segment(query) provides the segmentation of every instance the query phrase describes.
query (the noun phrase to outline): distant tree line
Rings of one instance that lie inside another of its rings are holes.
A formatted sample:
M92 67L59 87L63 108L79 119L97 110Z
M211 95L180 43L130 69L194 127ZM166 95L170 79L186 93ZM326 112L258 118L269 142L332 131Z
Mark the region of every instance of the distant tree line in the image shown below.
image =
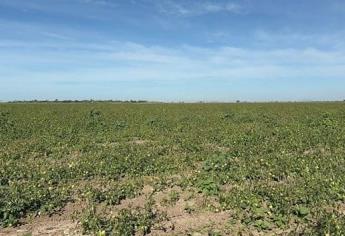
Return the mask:
M34 99L36 100L17 100L7 102L9 103L93 103L97 102L98 103L102 102L115 103L146 103L149 101L143 100L102 100L95 100L91 99L87 100L61 100L57 99L53 100L38 100Z

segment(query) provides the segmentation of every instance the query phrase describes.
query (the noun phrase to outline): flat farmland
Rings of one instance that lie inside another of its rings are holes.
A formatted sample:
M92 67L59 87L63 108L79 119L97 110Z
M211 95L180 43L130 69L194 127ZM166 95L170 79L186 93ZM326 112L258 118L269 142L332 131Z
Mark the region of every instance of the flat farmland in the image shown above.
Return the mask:
M215 235L345 235L345 102L314 103L164 104L143 104L94 102L90 103L0 103L0 235Z

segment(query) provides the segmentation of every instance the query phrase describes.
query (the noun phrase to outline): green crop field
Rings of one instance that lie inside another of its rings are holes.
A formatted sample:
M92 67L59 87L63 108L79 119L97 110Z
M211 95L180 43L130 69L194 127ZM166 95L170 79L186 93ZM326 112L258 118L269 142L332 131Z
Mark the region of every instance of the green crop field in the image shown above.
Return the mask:
M0 104L0 235L20 234L27 235L53 232L57 234L118 235L345 235L345 103L295 103L235 104L147 104L95 103L56 103Z

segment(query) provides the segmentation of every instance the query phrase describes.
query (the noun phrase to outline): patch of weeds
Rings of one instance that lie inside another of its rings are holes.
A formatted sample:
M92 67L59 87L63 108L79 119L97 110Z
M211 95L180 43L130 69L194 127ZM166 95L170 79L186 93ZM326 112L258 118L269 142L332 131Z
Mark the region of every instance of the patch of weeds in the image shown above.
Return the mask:
M154 202L151 198L147 203L144 208L128 209L122 209L115 217L107 218L97 214L94 207L89 210L81 217L80 221L84 231L84 233L91 233L98 234L103 231L105 235L129 236L136 235L146 235L150 233L154 225L159 223L166 219L166 215L160 213L153 209Z
M288 217L281 214L273 214L271 218L275 225L279 228L281 228L281 229L286 227L288 223Z
M217 172L218 171L225 171L229 169L230 167L230 161L229 163L230 157L227 155L222 154L218 155L212 155L211 157L204 161L203 165L202 167L205 172L209 172L213 171Z
M254 201L250 201L244 202L242 204L242 215L240 218L242 223L246 224L244 225L254 226L257 230L262 231L270 230L276 227L280 228L284 228L288 223L288 218L282 215L278 214L274 212L268 207L264 203L256 202L254 198Z
M201 192L209 196L213 195L217 195L219 193L220 189L220 187L218 183L213 180L213 178L208 178L206 179L201 179L197 184L197 186L200 191Z
M269 216L270 216L269 213L270 213L268 209L261 207L250 207L246 212L246 213L243 220L242 218L242 222L248 225L252 225L261 231L262 230L268 230L272 228L272 224L270 219Z
M115 122L114 123L114 128L117 130L122 130L128 127L128 126L127 122L123 121L117 121Z
M129 184L124 184L126 185L122 185L117 188L115 188L108 190L105 194L106 203L110 205L115 205L120 204L121 200L123 200L127 198L132 198L138 195L139 187L135 185Z
M121 203L121 201L127 198L133 198L139 194L139 191L142 186L139 184L138 184L127 183L123 184L112 186L107 189L97 189L90 187L86 190L84 194L88 200L92 202L99 203L104 202L109 205L117 205Z
M98 110L92 109L89 113L86 124L88 129L91 131L105 131L106 129L106 124L102 112Z
M32 233L30 232L26 232L28 233L25 233L21 236L32 236Z
M114 225L111 219L106 219L108 218L103 217L96 213L96 206L92 205L86 210L85 210L79 220L81 224L83 231L84 234L90 233L99 234L104 231L107 235L108 234L113 231Z
M260 230L267 230L272 228L272 224L269 221L260 219L258 220L256 220L253 225Z
M333 213L326 213L322 214L320 218L317 222L316 225L312 231L313 235L324 235L341 236L345 235L345 216L335 212L331 212Z
M166 206L169 205L171 206L176 204L176 203L179 199L179 193L174 191L173 191L171 192L170 192L168 196L162 199L162 205Z
M173 181L169 178L165 176L160 176L160 178L152 183L154 190L154 192L160 192L166 190L167 188L171 188L175 186L176 182L177 181Z
M170 204L174 204L180 199L180 195L179 192L173 190L173 192L172 190L169 194L169 202Z
M231 119L235 117L235 113L230 111L229 112L225 112L220 115L220 118L224 120Z
M209 236L222 236L223 234L218 230L211 230L206 234Z
M68 190L63 188L57 188L49 187L43 184L39 183L33 183L31 184L12 184L7 188L0 188L0 225L5 227L10 226L15 226L19 224L19 219L25 216L30 213L33 213L38 215L45 214L51 214L60 208L64 206L68 198Z
M299 217L303 218L309 215L310 213L310 209L304 206L297 206L294 210L294 214L298 216Z

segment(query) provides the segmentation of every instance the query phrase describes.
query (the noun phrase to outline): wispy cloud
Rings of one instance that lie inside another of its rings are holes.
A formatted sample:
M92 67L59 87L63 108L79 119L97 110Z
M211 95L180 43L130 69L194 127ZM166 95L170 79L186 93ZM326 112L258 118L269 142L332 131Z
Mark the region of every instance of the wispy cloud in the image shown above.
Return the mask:
M82 3L88 4L92 4L100 6L111 7L116 7L119 5L115 2L110 0L76 0Z
M185 1L179 2L175 0L164 0L157 2L156 6L161 13L170 15L183 16L185 17L196 16L207 14L217 13L222 12L233 13L238 13L242 12L243 8L242 6L236 3L230 2L215 2L201 1L189 2Z
M45 36L49 38L61 40L71 40L74 38L64 35L64 34L49 32L44 32L40 33L44 36Z
M77 94L72 90L85 89L92 91L96 88L100 91L107 91L107 98L121 98L119 93L127 98L135 98L141 92L146 91L146 96L137 98L165 99L170 97L176 99L183 84L188 84L187 88L198 88L205 92L209 91L206 87L216 91L208 97L216 99L229 98L228 92L232 91L236 97L247 99L252 95L245 96L232 88L232 84L268 84L288 84L291 89L299 89L300 83L286 81L330 81L334 84L341 84L345 73L345 50L322 50L313 48L256 50L246 48L226 47L209 48L186 45L177 47L164 47L157 45L149 46L137 43L119 41L99 43L75 43L69 41L50 43L30 43L22 41L0 41L0 84L8 90L0 96L5 96L15 99L14 95L21 91L26 97L30 96L21 88L28 87L32 93L31 97L35 97L35 92L46 98L55 96L61 98L65 93L67 99L69 94ZM259 98L291 99L293 94L289 93L281 94L275 88L269 98L265 93L253 95L254 100ZM193 95L185 91L184 99L198 99L198 93ZM51 91L51 94L41 94L40 90ZM170 86L175 86L176 92L169 92ZM302 100L308 89L300 93ZM155 91L152 96L147 91ZM84 99L86 94L79 93ZM340 94L334 92L334 98Z
M345 48L345 44L343 39L345 36L345 31L339 31L332 33L325 34L313 33L306 34L306 33L297 32L290 30L270 31L259 29L254 32L253 37L258 44L266 44L274 47L279 46L285 45L285 47L312 47L335 48Z
M116 8L118 7L118 4L112 1L102 0L68 0L70 1L62 0L53 0L49 1L49 4L44 1L40 0L21 1L19 0L0 0L0 6L7 8L15 9L22 12L29 12L38 14L53 15L59 15L63 17L69 17L72 19L78 18L81 19L96 19L101 20L108 19ZM46 22L40 22L44 24ZM60 19L63 20L63 18Z
M155 46L147 46L130 42L116 42L100 44L36 44L20 42L1 41L0 46L2 51L0 62L4 66L3 70L13 75L6 79L17 78L20 71L26 77L54 78L53 80L65 79L82 81L87 80L96 82L100 76L104 79L112 81L123 80L170 80L181 81L191 79L223 79L231 81L245 79L257 80L270 79L313 78L331 77L342 78L345 73L345 51L335 51L321 50L313 48L258 50L231 47L205 48L186 45L178 48ZM42 71L42 64L46 66L47 70ZM66 71L60 68L70 68Z

